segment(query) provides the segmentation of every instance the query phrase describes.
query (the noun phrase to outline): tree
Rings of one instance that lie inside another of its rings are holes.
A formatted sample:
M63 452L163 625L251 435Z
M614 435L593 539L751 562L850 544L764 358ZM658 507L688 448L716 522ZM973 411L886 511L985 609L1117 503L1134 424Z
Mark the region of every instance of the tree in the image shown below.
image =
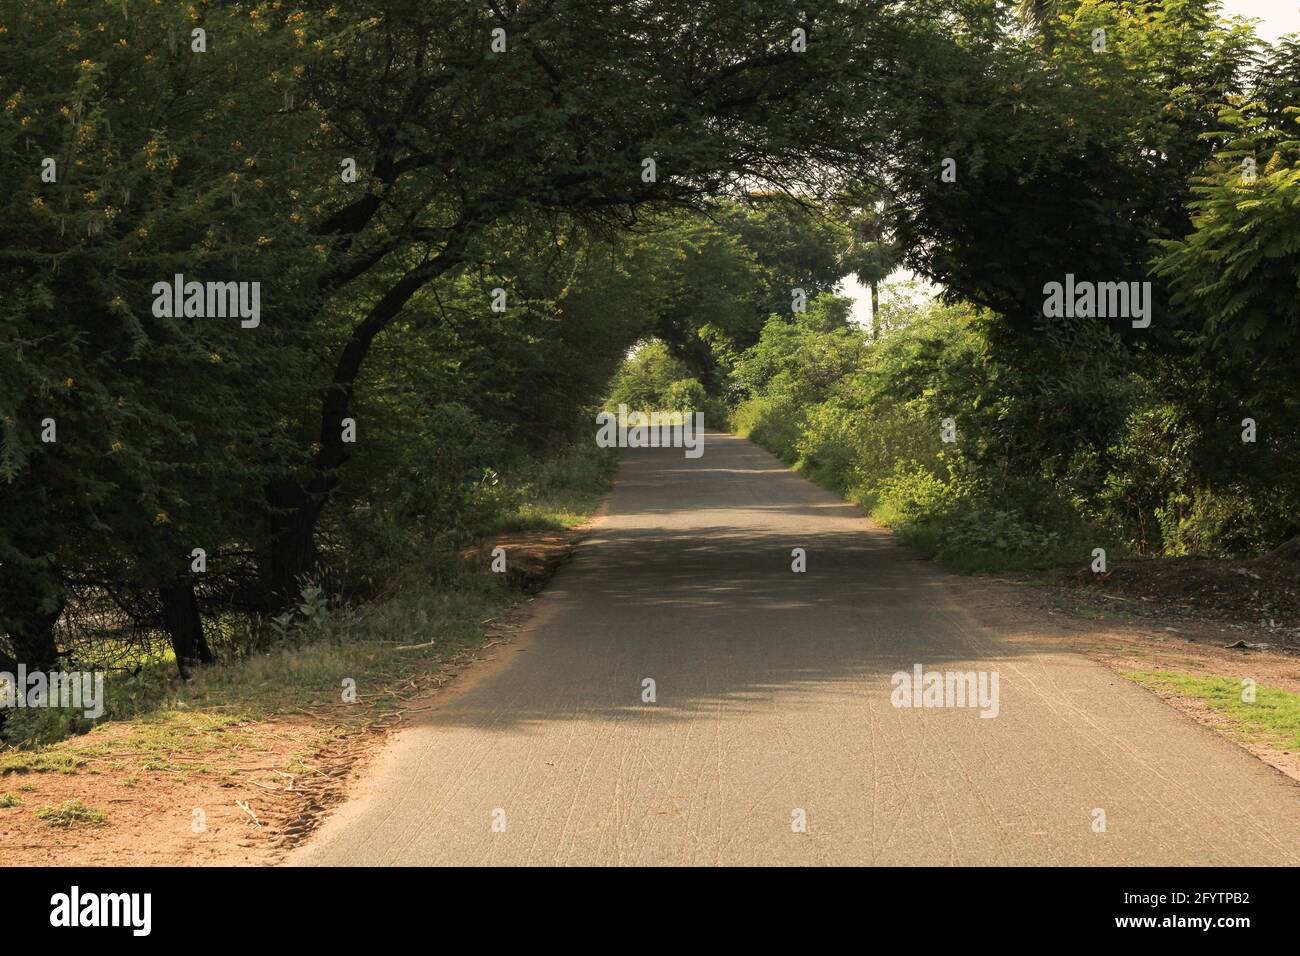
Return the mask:
M872 311L872 338L878 338L880 325L879 285L895 271L902 257L902 250L887 235L888 224L884 201L880 200L857 209L851 219L852 241L844 260L845 265L870 291Z
M149 5L103 12L84 6L6 4L1 15L6 108L0 115L0 144L16 166L0 229L5 300L0 306L0 496L0 624L28 665L48 667L57 655L54 625L72 595L107 594L138 623L167 627L181 667L208 658L194 588L231 594L253 570L242 554L257 545L265 512L248 506L290 447L278 418L301 394L312 358L292 329L269 320L285 302L300 296L313 259L306 230L278 215L274 198L293 188L291 168L265 163L265 152L289 156L306 118L280 114L267 76L249 65L282 59L292 33L260 30L248 19L223 24L219 54L193 52L189 15ZM239 318L204 320L157 310L154 285L179 273L190 279L260 282L265 324L244 329ZM205 550L210 574L193 572L193 549ZM237 132L214 120L222 110L241 117Z
M339 437L361 369L378 335L390 328L420 289L480 257L483 232L514 216L570 216L594 223L631 225L645 208L690 205L734 190L739 181L825 188L833 170L855 166L883 136L877 115L897 100L897 80L882 64L907 63L917 51L914 36L931 29L922 9L863 8L835 3L688 3L683 0L612 4L593 17L588 4L570 0L482 8L443 0L419 4L361 3L346 8L351 31L336 55L309 60L301 84L306 100L328 107L323 153L359 155L368 172L363 186L351 193L333 188L314 227L329 249L319 288L326 301L313 314L357 314L337 354L323 398L314 454L270 486L270 501L277 517L272 557L273 588L283 598L316 561L313 531L349 451ZM804 51L795 49L790 38L795 23L816 38ZM506 51L491 50L490 31L505 30Z

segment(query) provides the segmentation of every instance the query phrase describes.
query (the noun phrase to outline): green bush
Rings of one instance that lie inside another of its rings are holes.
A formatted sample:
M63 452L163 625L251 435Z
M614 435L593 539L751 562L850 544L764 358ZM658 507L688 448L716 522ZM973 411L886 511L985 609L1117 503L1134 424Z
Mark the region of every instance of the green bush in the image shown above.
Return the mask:
M742 404L732 413L732 427L737 434L751 439L788 463L794 463L798 457L797 445L802 433L802 413L792 400L757 397Z

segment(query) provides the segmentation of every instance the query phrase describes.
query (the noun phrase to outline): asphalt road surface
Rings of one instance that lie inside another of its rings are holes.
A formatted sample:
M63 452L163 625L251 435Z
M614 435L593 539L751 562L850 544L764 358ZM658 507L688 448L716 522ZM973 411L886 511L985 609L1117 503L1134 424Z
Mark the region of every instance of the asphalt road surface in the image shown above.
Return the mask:
M1083 864L1300 864L1300 786L1104 667L1043 642L1008 641L973 624L949 593L946 574L915 558L849 506L743 439L709 432L702 458L686 459L680 449L626 450L617 484L592 535L540 596L528 631L420 722L392 738L348 801L288 863L341 865L514 864ZM895 707L893 673L930 671L998 674L997 716L983 718L979 706ZM806 572L792 572L793 548L806 549ZM643 701L646 678L654 681L654 702Z

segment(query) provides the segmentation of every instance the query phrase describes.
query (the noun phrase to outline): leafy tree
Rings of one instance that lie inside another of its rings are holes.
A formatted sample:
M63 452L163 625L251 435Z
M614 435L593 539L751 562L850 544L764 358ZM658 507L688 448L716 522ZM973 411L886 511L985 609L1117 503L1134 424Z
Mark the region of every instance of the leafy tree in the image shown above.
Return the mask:
M593 18L588 4L567 0L484 7L439 0L417 4L361 3L347 6L349 34L334 56L308 58L300 85L304 100L330 110L322 135L311 143L326 156L357 155L369 173L353 193L335 189L312 224L329 249L319 288L328 300L318 315L356 314L337 354L322 405L315 453L270 488L277 524L271 571L279 594L316 562L313 531L349 451L340 437L361 370L378 335L390 328L422 288L482 257L484 232L513 217L570 217L608 225L631 224L641 208L689 205L732 190L740 179L788 188L855 163L883 135L872 114L896 102L894 77L878 68L883 60L906 62L918 51L915 38L930 29L922 11L892 7L868 9L834 3L687 3L680 0L611 4ZM816 38L804 51L794 48L792 24ZM491 30L504 30L506 50L493 51Z
M281 59L293 36L238 19L221 25L220 54L191 52L191 16L151 5L91 10L84 6L5 4L0 13L5 110L0 115L0 147L13 163L0 234L6 298L0 308L0 486L5 518L0 524L0 622L21 659L47 667L58 653L52 628L71 596L93 589L110 594L139 624L168 626L180 665L209 657L196 610L194 585L233 594L250 568L240 556L256 543L265 512L250 506L288 448L277 415L307 378L310 361L294 331L270 319L301 292L312 258L306 230L281 217L274 197L294 187L290 168L265 162L266 152L288 155L304 130L300 117L279 115L268 78L248 65ZM237 318L210 320L155 314L153 285L181 273L189 279L260 281L265 325L247 330ZM206 550L210 574L191 573L194 548ZM232 112L242 117L235 133L218 118Z

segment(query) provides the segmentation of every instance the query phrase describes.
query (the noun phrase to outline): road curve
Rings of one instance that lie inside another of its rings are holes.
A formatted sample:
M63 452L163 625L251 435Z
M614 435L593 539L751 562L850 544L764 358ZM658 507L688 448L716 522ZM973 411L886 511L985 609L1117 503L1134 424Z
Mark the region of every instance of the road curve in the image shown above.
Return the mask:
M915 558L838 498L810 483L746 440L709 432L701 459L670 448L625 451L618 481L593 533L535 603L537 613L522 640L503 649L505 660L390 741L348 800L287 863L296 865L789 864L1263 865L1300 863L1300 786L1101 666L1042 641L1009 641L976 626L952 599L943 573ZM987 719L972 707L894 707L891 674L925 670L998 672L998 714ZM791 572L793 548L806 549L807 571ZM642 701L646 678L654 680L655 702Z

